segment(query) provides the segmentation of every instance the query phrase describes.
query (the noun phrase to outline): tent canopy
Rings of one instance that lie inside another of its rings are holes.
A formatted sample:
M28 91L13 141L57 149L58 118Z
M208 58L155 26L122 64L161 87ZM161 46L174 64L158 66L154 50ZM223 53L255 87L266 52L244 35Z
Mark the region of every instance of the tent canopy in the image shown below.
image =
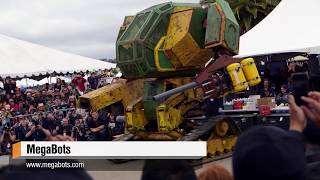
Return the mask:
M240 38L240 49L238 57L245 57L260 56L270 54L293 52L302 52L320 54L320 33L319 14L320 0L282 0L276 8L263 20Z
M3 78L9 77L16 78L37 76L42 75L54 73L61 73L66 74L66 73L91 71L114 68L116 65L112 63L105 62L98 60L67 53L57 50L52 49L42 46L34 44L24 41L16 39L0 34L0 77Z

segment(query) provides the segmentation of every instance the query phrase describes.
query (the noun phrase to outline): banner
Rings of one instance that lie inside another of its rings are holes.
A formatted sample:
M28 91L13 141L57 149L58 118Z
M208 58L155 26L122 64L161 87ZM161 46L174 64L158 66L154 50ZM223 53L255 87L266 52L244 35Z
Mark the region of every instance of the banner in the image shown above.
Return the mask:
M104 142L72 141L23 141L13 145L12 150L12 159L75 159L79 158L86 159L199 159L207 155L207 145L205 141L132 141L108 141Z

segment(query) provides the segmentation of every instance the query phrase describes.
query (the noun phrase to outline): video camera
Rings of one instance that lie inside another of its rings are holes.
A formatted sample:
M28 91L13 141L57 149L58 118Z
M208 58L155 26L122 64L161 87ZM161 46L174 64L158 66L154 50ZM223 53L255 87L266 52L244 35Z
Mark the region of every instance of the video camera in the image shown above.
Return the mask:
M32 120L32 124L36 126L39 126L40 124L39 120Z
M5 118L2 122L0 129L2 132L2 130L7 132L8 130L9 132L12 128L10 120L10 118Z
M3 126L3 130L6 131L10 131L12 129L10 123L5 123Z
M32 116L31 122L34 126L38 127L40 124L40 120L38 116L37 115L33 115L35 116Z

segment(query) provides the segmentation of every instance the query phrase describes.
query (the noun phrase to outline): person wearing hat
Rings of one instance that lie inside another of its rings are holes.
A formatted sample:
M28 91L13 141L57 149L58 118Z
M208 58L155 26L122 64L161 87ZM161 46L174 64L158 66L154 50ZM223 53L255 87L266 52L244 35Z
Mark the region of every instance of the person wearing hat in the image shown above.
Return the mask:
M290 131L286 131L277 127L265 126L257 126L248 130L240 136L237 142L233 156L233 172L235 180L304 180L307 176L307 170L305 154L305 147L304 138L302 133L306 125L306 118L301 107L297 106L293 97L294 96L289 96L289 101L291 117L290 122Z

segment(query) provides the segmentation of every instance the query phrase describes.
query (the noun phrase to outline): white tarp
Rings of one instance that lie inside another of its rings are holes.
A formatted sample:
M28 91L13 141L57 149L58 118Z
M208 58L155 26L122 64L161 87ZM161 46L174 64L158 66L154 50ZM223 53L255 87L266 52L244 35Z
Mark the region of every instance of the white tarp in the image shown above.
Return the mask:
M289 52L297 52L320 53L320 25L319 21L320 15L320 0L282 0L278 6L263 20L240 38L240 51L238 57L245 57L270 54Z
M49 74L54 72L59 73L77 72L84 71L90 71L106 69L114 68L116 65L112 63L105 62L98 60L67 53L57 50L52 49L20 40L5 36L0 34L0 77L4 78L8 76L15 78L15 77L34 76Z

